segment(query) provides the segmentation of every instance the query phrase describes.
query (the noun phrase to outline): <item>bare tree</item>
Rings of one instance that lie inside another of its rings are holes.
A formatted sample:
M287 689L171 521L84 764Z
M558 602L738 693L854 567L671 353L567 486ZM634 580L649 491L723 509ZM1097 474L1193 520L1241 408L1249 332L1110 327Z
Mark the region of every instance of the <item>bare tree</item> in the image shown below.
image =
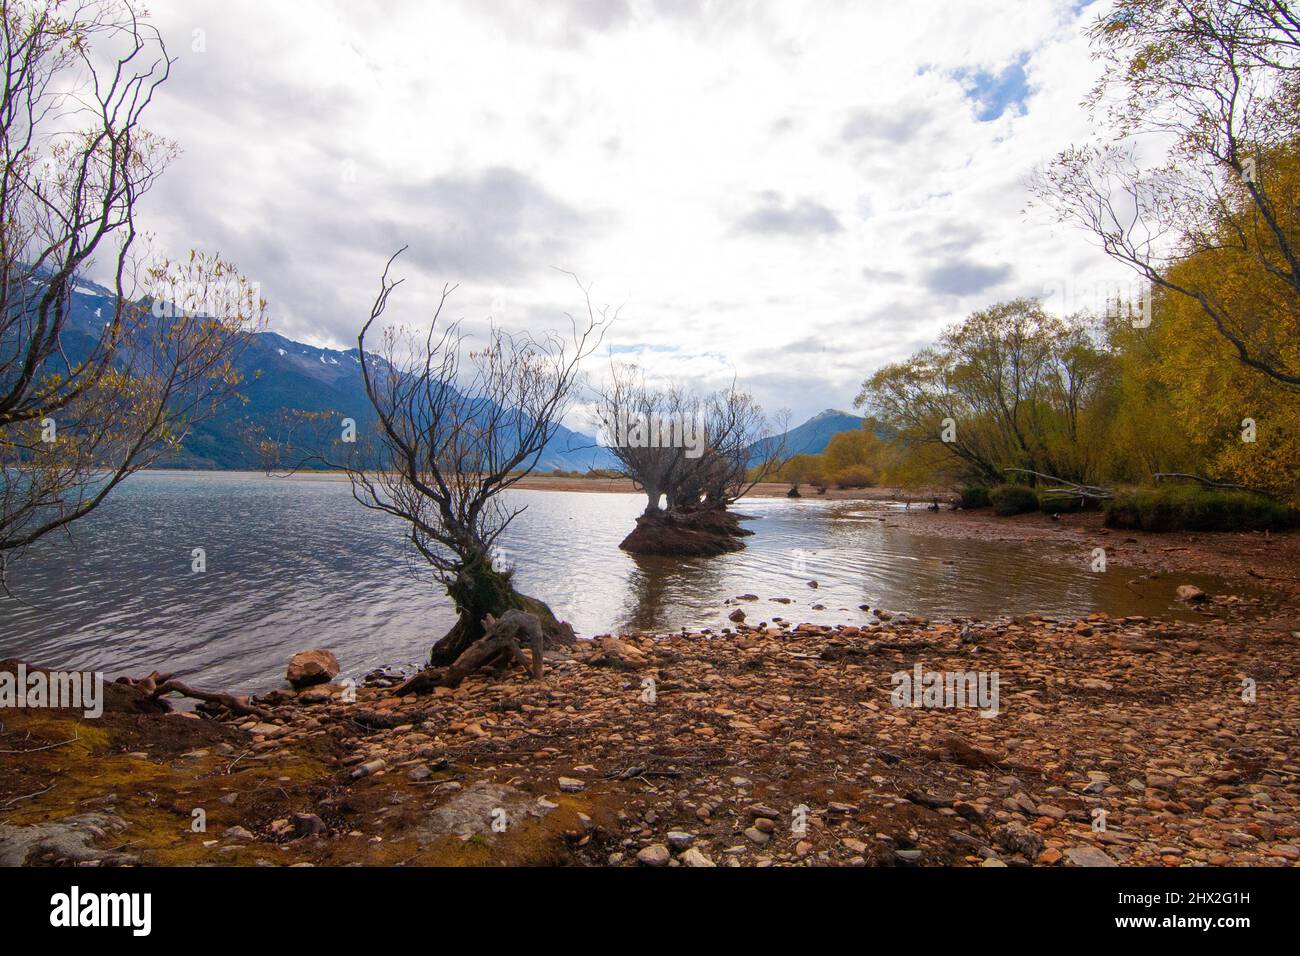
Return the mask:
M747 494L758 484L773 478L787 457L786 437L789 421L788 412L782 410L770 421L761 406L750 393L739 390L734 382L728 387L709 396L705 424L708 465L701 498L702 507L724 511Z
M1089 102L1113 140L1068 149L1034 179L1033 190L1062 220L1075 223L1096 236L1105 252L1152 284L1195 301L1244 364L1287 386L1300 386L1293 347L1300 334L1300 178L1295 167L1300 140L1300 15L1287 0L1119 0L1091 29L1090 36L1105 71ZM1218 271L1237 271L1279 304L1277 308L1259 308L1259 296L1236 302L1195 271L1172 269L1196 256L1210 257ZM1138 134L1155 132L1173 142L1167 156L1155 164L1142 160Z
M606 385L599 394L594 413L594 422L605 443L619 464L619 471L645 493L647 502L643 515L652 516L662 511L661 501L670 505L692 466L690 445L702 438L700 402L676 386L656 387L647 382L643 369L633 365L613 363ZM701 428L699 436L684 436L683 430Z
M768 436L769 424L756 400L734 386L701 397L676 384L653 386L637 366L614 364L596 405L595 421L622 473L647 495L647 504L636 528L620 546L641 553L688 554L718 553L740 547L733 539L745 534L737 518L727 513L729 506L778 469L785 449L782 437Z
M149 133L139 124L171 67L161 37L128 2L0 2L5 82L0 110L0 359L0 579L7 560L43 536L88 514L126 477L178 446L191 426L231 396L239 380L232 361L248 330L260 322L264 305L254 289L221 259L191 254L186 262L143 265L136 247L136 205L176 152L174 145ZM87 316L80 282L99 252L111 261L99 313ZM140 301L141 283L155 299Z
M499 538L525 507L507 504L501 496L531 471L568 412L580 384L580 363L597 347L612 316L593 309L584 289L585 312L569 319L568 333L511 334L493 325L475 348L460 321L446 321L441 314L454 287L445 287L427 331L387 327L375 352L369 352L371 328L386 312L391 294L402 281L388 278L397 252L386 265L377 297L357 339L365 391L378 417L376 436L358 440L341 466L351 478L353 495L364 506L402 519L410 542L455 603L460 618L452 630L432 647L430 665L450 665L486 636L484 621L517 609L537 615L548 644L573 641L573 633L544 603L514 590L512 571L495 558Z

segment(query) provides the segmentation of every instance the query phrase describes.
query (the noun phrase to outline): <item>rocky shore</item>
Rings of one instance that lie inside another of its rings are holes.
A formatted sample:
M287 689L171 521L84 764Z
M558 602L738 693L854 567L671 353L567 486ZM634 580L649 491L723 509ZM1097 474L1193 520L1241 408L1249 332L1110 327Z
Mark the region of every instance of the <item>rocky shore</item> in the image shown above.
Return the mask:
M599 639L575 656L552 659L543 684L515 674L422 698L395 698L384 690L326 685L268 695L271 719L218 722L181 714L142 716L119 694L97 728L60 716L6 718L0 857L4 862L311 863L575 863L635 865L1025 865L1289 865L1300 861L1300 762L1294 729L1299 711L1295 634L1220 622L1170 626L1143 619L1062 621L1030 617L987 622L884 621L875 627L740 626L734 634ZM894 707L891 677L918 664L932 671L997 671L1001 698L996 718L968 709ZM1253 703L1242 699L1246 679L1256 682ZM193 831L194 810L203 811L205 831Z
M770 865L916 866L1295 865L1300 862L1300 630L1288 575L1295 538L1221 540L1211 544L1248 566L1252 547L1274 556L1274 586L1261 598L1182 592L1202 613L1193 622L1127 617L922 620L884 609L862 609L860 621L833 627L797 624L799 604L781 596L736 595L730 628L717 632L605 636L548 654L542 682L516 670L424 696L394 696L395 675L369 674L371 686L318 683L275 690L252 702L263 716L142 713L140 688L110 684L102 718L55 710L3 710L0 719L0 864L441 865L765 866ZM916 694L899 705L900 675L996 677L996 709ZM298 677L328 681L337 665L325 656L299 662ZM1195 562L1202 546L1176 543L1157 560Z

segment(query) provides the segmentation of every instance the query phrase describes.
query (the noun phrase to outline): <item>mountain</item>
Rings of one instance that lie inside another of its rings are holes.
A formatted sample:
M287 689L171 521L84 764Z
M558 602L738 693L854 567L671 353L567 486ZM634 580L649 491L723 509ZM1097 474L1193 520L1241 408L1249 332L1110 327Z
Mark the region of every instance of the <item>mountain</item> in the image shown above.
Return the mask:
M239 400L231 400L216 416L193 427L180 452L159 462L159 467L258 470L261 465L253 442L263 427L274 433L274 425L284 411L330 412L356 421L359 435L374 424L376 417L363 388L358 349L340 350L310 346L269 331L255 334L238 359L237 368L244 377ZM83 355L92 346L107 315L111 315L112 296L108 289L80 281L72 297L71 320L65 334L71 356ZM612 460L608 450L598 447L594 437L559 426L535 466L540 471L562 470L585 471L592 467L608 467Z
M861 428L864 421L863 417L833 409L827 409L787 432L783 435L784 443L783 456L787 458L800 454L819 454L824 451L834 435L841 432ZM761 440L752 446L750 460L751 464L757 464L765 459L775 444L782 441L782 436L773 436Z
M284 410L325 411L356 420L359 435L373 426L376 416L363 388L359 349L337 350L306 345L272 332L257 333L237 364L245 379L240 390L244 403L232 403L221 415L195 428L185 443L185 454L167 463L170 467L197 468L257 468L256 456L241 438L252 431L250 423L270 423ZM560 425L537 459L536 470L544 472L558 469L583 472L593 467L608 467L611 459L607 451L596 446L596 439Z
M375 415L363 387L358 349L338 350L308 345L269 331L255 334L236 364L245 379L240 391L243 400L229 402L218 415L193 427L180 452L158 463L160 467L258 470L261 466L253 443L264 427L270 432L285 411L328 412L356 420L358 434L373 426ZM74 360L92 347L112 307L112 292L92 283L79 281L72 297L71 320L65 334L65 348ZM584 472L591 468L608 468L614 465L613 455L592 436L560 426L536 463L538 472L558 470ZM863 417L829 408L784 434L784 456L823 452L835 433L862 427ZM757 441L751 450L751 464L762 460L780 436Z

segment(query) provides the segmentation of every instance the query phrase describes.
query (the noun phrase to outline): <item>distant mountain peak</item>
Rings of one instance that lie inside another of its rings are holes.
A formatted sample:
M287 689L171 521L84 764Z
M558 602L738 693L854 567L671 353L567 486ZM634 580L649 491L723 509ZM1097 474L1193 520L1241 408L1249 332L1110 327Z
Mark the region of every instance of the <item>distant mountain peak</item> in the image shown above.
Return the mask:
M761 460L780 443L782 453L786 458L798 454L819 454L824 451L834 435L844 431L850 431L862 427L864 421L863 417L835 409L826 409L780 436L763 439L751 447L750 462L754 464Z

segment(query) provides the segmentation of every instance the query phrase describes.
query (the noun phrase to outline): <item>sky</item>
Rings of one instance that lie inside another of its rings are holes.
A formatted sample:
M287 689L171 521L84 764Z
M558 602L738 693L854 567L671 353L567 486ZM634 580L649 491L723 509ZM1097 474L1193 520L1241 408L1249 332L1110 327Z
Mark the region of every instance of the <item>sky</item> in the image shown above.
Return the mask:
M349 348L370 309L386 259L407 244L394 271L405 280L386 318L410 326L426 325L443 284L459 284L447 311L477 329L489 318L508 329L561 329L584 303L575 275L596 304L619 311L589 372L597 379L612 358L642 363L654 377L708 389L739 381L772 413L786 408L796 423L825 408L848 409L869 373L930 343L942 328L991 303L1020 295L1044 296L1056 312L1093 304L1107 284L1127 280L1085 236L1031 207L1027 179L1038 165L1094 132L1080 103L1098 75L1083 33L1103 4L1000 0L692 3L685 0L563 0L547 2L177 0L154 5L153 16L177 62L146 124L179 143L182 153L143 202L140 224L172 256L196 247L231 258L269 301L270 329L308 344Z

